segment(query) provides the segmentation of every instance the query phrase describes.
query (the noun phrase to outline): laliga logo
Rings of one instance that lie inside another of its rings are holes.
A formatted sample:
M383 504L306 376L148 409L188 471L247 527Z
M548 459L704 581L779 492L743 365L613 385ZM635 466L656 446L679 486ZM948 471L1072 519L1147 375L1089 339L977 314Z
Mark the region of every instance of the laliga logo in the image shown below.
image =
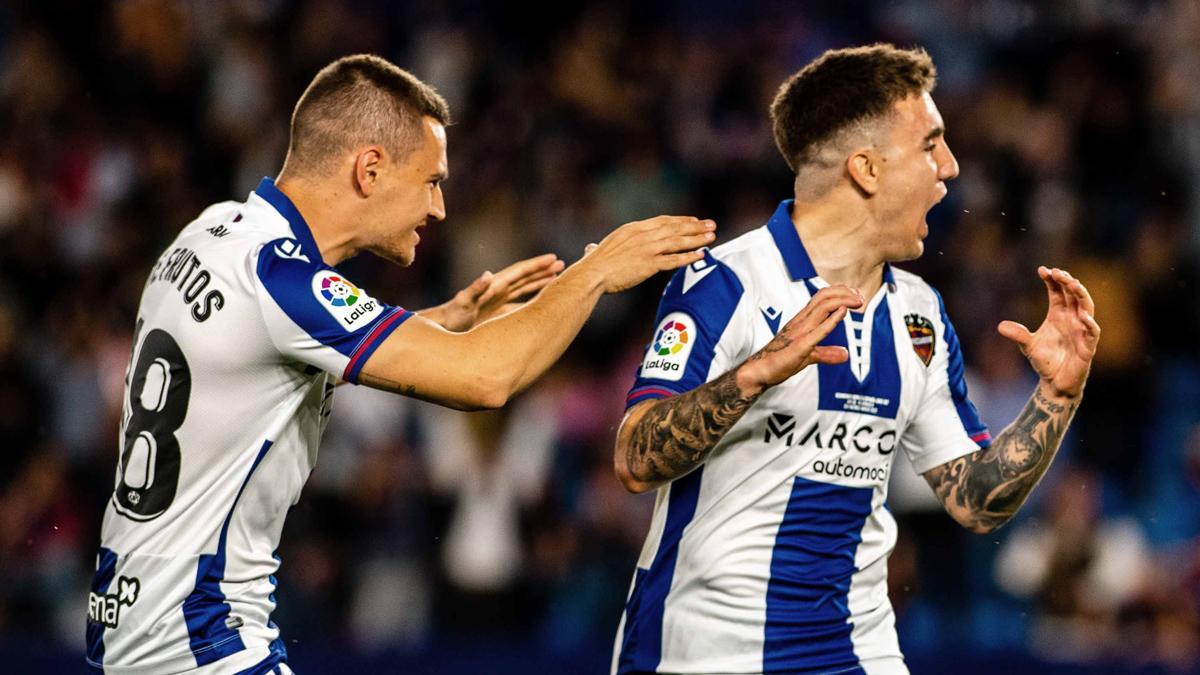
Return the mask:
M340 277L331 275L323 279L321 283L321 294L330 305L337 307L351 306L358 302L361 293L357 287L347 280Z
M381 311L380 304L348 280L331 270L321 270L313 277L311 288L318 303L333 316L345 330L351 331L358 325L368 322Z
M667 321L660 329L653 346L654 352L660 356L666 356L678 353L690 340L686 325L675 321Z
M694 318L683 312L674 312L662 318L662 322L646 354L639 376L671 381L678 381L682 379L691 351L695 345L697 333Z

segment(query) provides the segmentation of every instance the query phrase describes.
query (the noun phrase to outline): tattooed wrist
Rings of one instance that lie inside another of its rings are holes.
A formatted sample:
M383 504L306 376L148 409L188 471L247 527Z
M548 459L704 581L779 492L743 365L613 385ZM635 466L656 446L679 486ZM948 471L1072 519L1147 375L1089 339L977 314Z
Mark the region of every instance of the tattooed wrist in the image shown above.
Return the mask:
M754 362L758 357L757 353L731 372L734 376L734 381L743 397L758 398L769 386L766 381L754 368Z
M737 381L737 368L709 383L682 395L658 401L649 407L635 425L626 450L626 463L630 476L643 483L659 483L676 479L688 473L705 460L722 437L742 416L758 397L759 393L744 391Z
M1016 420L997 436L990 447L951 461L924 474L946 508L958 521L977 532L988 532L1008 521L1017 511L1046 471L1057 452L1063 436L1078 405L1078 399L1055 402L1043 394L1039 387Z
M1040 405L1049 411L1056 413L1061 412L1074 402L1076 404L1081 397L1082 393L1072 394L1059 390L1050 383L1051 382L1043 381L1035 389L1033 395Z

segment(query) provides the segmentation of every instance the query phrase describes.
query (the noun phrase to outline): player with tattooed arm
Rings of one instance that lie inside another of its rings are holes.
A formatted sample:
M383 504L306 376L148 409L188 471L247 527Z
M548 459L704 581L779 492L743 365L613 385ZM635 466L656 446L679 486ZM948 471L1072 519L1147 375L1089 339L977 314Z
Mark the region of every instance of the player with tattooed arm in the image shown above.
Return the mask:
M976 533L988 533L1012 518L1050 465L1081 398L1100 332L1088 291L1065 270L1038 267L1050 307L1036 332L1008 320L997 327L1029 360L1040 379L1018 419L993 438L967 396L961 347L939 294L920 278L891 265L922 255L927 212L942 199L959 170L933 99L935 69L926 52L876 45L827 52L784 82L771 108L777 145L795 174L794 199L783 201L765 226L707 252L705 258L680 270L666 286L648 351L630 394L614 450L615 472L630 491L658 490L653 517L615 642L613 673L906 673L887 593L886 565L896 539L896 523L883 504L894 452L903 451L955 520Z

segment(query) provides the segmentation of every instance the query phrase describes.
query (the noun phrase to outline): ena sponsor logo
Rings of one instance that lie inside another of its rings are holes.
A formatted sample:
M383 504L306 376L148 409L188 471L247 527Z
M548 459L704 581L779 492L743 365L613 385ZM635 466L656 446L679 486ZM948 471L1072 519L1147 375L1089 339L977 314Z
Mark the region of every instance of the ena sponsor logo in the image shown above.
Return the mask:
M121 576L118 580L116 593L99 594L94 592L89 593L88 622L104 625L108 628L114 628L118 626L122 607L132 606L136 601L140 592L140 582L138 578Z

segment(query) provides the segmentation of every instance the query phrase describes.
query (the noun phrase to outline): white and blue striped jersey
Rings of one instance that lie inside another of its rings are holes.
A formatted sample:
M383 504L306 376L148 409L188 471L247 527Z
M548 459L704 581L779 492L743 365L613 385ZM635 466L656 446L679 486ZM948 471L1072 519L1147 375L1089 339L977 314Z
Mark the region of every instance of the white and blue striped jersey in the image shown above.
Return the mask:
M319 440L328 418L335 376L354 382L368 357L411 313L376 301L325 263L300 212L268 178L245 201L214 204L183 229L152 268L141 298L128 374L115 487L104 516L101 544L89 599L86 658L93 667L112 673L266 673L282 666L287 654L271 619L279 560L275 554L286 514L315 465Z
M896 523L885 506L887 479L895 450L902 448L918 473L989 445L989 436L967 396L960 347L939 295L918 276L888 267L882 287L861 312L852 312L821 344L846 346L851 356L847 364L812 366L764 393L728 432L700 467L658 490L653 517L617 636L612 667L613 673L905 672L886 584L886 563L896 539ZM816 273L790 218L791 201L784 201L767 224L707 253L705 258L677 272L665 289L650 345L627 404L686 392L724 374L760 349L826 284Z

